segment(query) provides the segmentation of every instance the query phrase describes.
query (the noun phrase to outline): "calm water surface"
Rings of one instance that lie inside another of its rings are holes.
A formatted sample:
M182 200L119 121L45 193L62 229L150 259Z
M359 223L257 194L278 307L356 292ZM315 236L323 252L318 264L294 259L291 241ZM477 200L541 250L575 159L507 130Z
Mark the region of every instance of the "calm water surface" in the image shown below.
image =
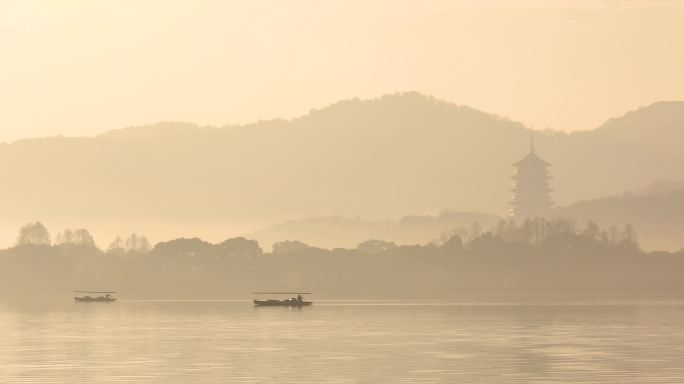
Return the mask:
M369 383L377 382L446 383L684 383L684 302L518 304L343 301L319 301L311 308L254 308L248 301L121 301L114 303L74 303L66 301L42 306L36 303L10 304L0 302L0 382L5 383Z

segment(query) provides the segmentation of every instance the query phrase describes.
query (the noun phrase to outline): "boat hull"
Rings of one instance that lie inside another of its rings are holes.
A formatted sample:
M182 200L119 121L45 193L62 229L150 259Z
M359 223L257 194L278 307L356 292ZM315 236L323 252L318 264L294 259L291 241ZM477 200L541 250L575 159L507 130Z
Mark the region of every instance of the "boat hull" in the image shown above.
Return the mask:
M96 297L98 298L82 297L74 297L75 302L113 302L117 300L116 298L104 298Z
M309 306L314 302L308 301L286 300L253 300L255 306L275 306L296 307Z

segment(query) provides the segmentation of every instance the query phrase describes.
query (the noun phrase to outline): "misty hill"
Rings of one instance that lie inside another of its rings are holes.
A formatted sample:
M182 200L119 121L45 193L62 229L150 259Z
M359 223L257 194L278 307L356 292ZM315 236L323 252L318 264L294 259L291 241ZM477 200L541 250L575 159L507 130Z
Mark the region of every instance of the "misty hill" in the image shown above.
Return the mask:
M50 138L25 140L0 145L0 177L3 181L0 204L3 214L0 224L6 242L13 240L16 228L27 221L42 220L49 226L88 226L102 244L115 233L140 231L157 241L182 234L200 233L214 240L292 218L329 216L362 217L372 220L395 220L411 212L433 212L445 209L506 214L510 193L511 164L527 153L528 131L519 123L463 106L455 105L413 92L366 100L345 100L292 120L274 120L239 126L203 127L182 123L163 123L108 132L93 138ZM536 135L537 153L552 165L554 199L563 205L634 189L658 179L682 181L681 165L684 160L684 102L657 103L612 120L593 131L573 133L544 132Z
M580 222L591 220L602 226L615 225L619 227L629 222L633 224L639 233L641 246L647 249L666 249L675 250L684 248L684 242L681 237L684 232L684 187L679 184L656 183L641 193L627 193L617 196L578 202L557 211L561 216L573 218Z
M273 243L284 240L300 240L313 246L325 248L353 248L362 242L369 239L380 239L402 245L425 244L441 240L439 235L448 235L456 228L461 227L470 228L476 221L484 228L490 228L499 220L498 216L471 212L458 212L444 211L436 215L416 215L406 216L397 221L371 221L358 218L324 217L287 221L270 226L248 236L259 241L262 246L268 249Z
M684 181L681 164L684 157L684 102L660 102L625 114L621 117L611 119L595 130L578 132L549 141L543 141L540 147L542 153L553 165L551 171L555 178L553 185L556 190L557 201L564 205L579 200L590 199L642 188L656 180Z

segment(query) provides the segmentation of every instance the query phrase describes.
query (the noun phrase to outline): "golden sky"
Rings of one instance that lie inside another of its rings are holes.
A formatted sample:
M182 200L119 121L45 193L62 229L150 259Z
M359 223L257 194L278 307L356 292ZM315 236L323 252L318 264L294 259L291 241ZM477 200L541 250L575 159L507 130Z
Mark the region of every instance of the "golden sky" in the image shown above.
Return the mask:
M571 130L594 128L608 118L659 100L684 100L684 2L676 1L365 1L279 1L68 0L62 1L2 0L0 8L0 141L47 135L92 135L114 128L166 120L178 120L217 125L300 115L343 98L370 98L392 92L414 90L519 120L536 128Z

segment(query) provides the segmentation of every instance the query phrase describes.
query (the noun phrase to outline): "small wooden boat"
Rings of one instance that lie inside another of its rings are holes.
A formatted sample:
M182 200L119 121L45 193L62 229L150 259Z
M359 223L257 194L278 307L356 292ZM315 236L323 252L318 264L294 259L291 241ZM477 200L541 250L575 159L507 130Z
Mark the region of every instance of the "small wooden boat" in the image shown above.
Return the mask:
M276 306L295 307L310 306L314 301L305 301L301 295L307 295L312 293L304 292L255 292L252 294L261 295L285 295L296 294L297 296L282 300L274 299L268 299L264 300L254 299L253 302L255 306Z
M293 307L308 306L312 304L312 301L300 301L290 298L292 299L280 300L276 300L272 299L266 300L252 300L256 306L284 306Z
M91 294L100 294L100 296L92 296L88 295L82 296L74 296L74 300L77 302L113 302L118 300L110 295L117 293L116 292L106 291L73 291L77 294L84 294L82 293Z

